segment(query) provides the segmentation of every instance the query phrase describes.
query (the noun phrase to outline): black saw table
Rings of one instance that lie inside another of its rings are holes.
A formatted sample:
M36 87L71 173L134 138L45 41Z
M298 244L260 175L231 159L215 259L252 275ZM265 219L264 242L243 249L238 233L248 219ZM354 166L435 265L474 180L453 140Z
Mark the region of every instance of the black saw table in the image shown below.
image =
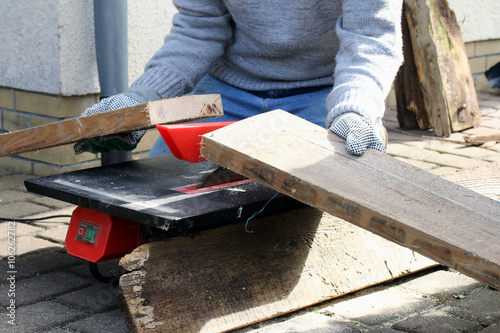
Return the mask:
M227 184L199 189L200 181L219 166L209 161L193 163L180 160L171 155L157 157L115 164L26 180L25 185L28 191L115 216L173 233L192 229L209 227L222 223L247 219L267 205L261 214L268 214L301 206L302 204L293 199L248 179Z

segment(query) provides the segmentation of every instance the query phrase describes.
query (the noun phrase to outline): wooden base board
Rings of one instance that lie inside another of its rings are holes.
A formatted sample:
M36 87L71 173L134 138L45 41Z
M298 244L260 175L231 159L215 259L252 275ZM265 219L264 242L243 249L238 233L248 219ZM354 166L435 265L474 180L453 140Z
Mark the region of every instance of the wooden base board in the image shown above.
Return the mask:
M207 231L192 237L179 237L160 242L143 245L122 259L121 266L134 271L120 278L122 301L130 331L137 332L218 332L234 329L277 316L436 265L433 261L342 220L310 207L305 207L292 211L251 220L246 231L244 222Z

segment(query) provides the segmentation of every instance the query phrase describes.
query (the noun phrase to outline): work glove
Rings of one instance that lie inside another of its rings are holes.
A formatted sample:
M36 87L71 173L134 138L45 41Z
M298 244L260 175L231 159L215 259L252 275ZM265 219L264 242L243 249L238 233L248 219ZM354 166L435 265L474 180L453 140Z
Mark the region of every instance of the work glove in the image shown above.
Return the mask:
M354 155L361 155L365 152L367 148L372 148L385 154L386 148L386 136L385 129L382 125L380 133L379 133L371 126L367 120L358 114L353 112L347 112L349 113L342 114L336 117L330 126L330 130L339 136L346 140L346 147L349 152Z
M80 141L74 145L75 154L80 154L84 152L99 153L107 153L114 150L119 151L128 151L135 148L140 140L146 132L145 130L122 134L113 134ZM104 98L98 103L86 109L82 115L82 117L104 112L140 104L137 100L124 94L118 94L108 98Z

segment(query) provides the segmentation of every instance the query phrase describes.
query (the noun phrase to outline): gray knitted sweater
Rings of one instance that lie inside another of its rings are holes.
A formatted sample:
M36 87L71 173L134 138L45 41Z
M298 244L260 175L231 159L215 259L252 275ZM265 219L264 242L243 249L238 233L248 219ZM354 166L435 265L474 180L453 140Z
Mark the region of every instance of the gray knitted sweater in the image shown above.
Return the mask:
M147 64L143 75L132 85L132 89L154 92L165 99L189 93L203 76L208 73L229 84L246 90L255 91L309 87L335 84L326 102L329 111L327 126L338 115L349 111L358 113L373 123L381 118L385 109L384 102L402 60L400 21L402 0L173 0L179 11L174 17L172 29L165 39L165 44Z

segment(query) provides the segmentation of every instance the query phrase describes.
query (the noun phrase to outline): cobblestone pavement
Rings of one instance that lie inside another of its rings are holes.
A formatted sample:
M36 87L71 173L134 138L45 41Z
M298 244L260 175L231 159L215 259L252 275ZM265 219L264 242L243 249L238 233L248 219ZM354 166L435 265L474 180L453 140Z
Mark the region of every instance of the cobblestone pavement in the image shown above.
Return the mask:
M97 282L90 276L87 262L65 254L64 241L69 221L69 217L75 207L63 202L26 192L23 181L31 175L14 174L0 170L0 217L8 219L60 215L64 216L35 222L0 221L0 332L126 332L124 315L118 308L116 297L118 293L116 285ZM391 282L365 289L314 307L238 330L238 332L334 332L482 332L489 333L500 332L500 293L470 278L451 270L439 267L410 275ZM500 161L500 144L483 147L466 146L462 143L464 135L500 129L500 95L480 94L482 124L476 128L454 134L448 139L435 138L429 131L402 131L398 129L395 111L388 111L384 120L389 132L388 154L435 174L440 175L454 171ZM14 273L9 273L9 231L15 228L16 247ZM121 271L116 260L100 264L100 270L105 274L113 274ZM11 303L15 299L15 312ZM17 326L9 324L13 319Z

